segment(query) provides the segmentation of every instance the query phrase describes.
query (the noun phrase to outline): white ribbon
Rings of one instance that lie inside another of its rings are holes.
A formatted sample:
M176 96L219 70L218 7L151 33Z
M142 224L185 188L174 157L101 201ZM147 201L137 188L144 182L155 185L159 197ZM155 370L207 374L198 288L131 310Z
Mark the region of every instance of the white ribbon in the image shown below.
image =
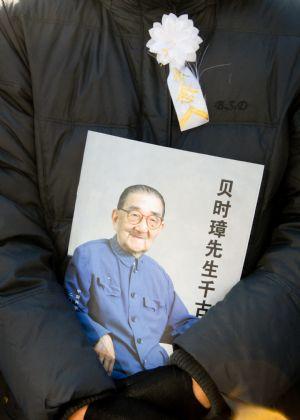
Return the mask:
M169 65L170 72L167 80L168 86L180 126L181 132L204 124L209 121L207 106L198 80L186 65L187 62L196 62L196 53L202 40L198 35L199 31L193 24L192 20L188 19L188 15L182 15L178 17L172 14L162 16L162 23L155 22L149 32L151 38L146 45L152 53L155 53L158 63L162 65Z
M208 112L205 100L198 80L194 75L189 68L185 66L181 71L170 65L170 72L167 81L169 89L180 126L181 132L199 126L208 122L209 120Z

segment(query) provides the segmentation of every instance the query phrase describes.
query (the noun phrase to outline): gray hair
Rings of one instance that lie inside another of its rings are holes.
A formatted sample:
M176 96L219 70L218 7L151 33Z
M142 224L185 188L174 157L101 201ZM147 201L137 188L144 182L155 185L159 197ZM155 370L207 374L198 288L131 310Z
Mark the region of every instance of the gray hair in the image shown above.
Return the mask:
M159 192L155 189L149 186L141 184L137 184L139 185L135 185L127 187L121 194L118 201L117 208L119 209L123 208L125 202L129 194L134 193L145 193L154 195L158 198L159 198L162 204L163 210L162 217L164 217L165 213L165 202L163 197L160 192Z

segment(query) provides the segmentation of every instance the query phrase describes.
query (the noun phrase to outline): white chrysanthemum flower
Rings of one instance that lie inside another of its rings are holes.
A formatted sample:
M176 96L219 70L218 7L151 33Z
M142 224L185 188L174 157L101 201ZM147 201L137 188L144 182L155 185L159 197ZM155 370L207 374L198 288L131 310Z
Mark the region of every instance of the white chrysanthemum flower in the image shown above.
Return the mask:
M171 13L167 15L165 13L162 18L162 23L155 22L149 32L151 38L146 45L149 48L150 52L157 54L157 62L163 65L169 64L179 69L183 67L186 62L196 62L196 51L198 50L202 40L200 36L198 36L199 30L193 25L193 21L189 19L187 13L178 17L175 14Z

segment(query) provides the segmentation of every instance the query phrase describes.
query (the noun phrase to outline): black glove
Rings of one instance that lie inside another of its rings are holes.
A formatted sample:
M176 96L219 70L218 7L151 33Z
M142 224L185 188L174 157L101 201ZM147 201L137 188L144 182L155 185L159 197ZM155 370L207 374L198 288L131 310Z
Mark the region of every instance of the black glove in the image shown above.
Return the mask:
M150 403L158 407L174 419L186 420L191 419L202 419L208 411L195 399L192 389L192 379L186 372L174 365L169 365L141 372L120 380L115 381L119 395Z
M84 417L84 420L160 420L174 420L174 418L168 415L158 407L149 402L120 396L116 394L96 401L89 404L89 407Z

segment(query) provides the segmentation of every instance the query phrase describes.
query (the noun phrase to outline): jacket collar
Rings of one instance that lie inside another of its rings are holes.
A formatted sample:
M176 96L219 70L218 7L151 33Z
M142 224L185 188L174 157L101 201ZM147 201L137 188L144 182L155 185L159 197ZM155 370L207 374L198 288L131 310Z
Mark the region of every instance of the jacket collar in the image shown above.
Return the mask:
M189 13L203 10L207 6L211 4L216 2L216 0L109 0L111 7L126 10L132 13L140 15L142 10L143 13L158 10L164 13L171 13L171 12L179 14L185 13Z
M134 264L136 268L136 270L138 265L143 264L144 260L144 255L138 258L136 258L132 255L121 248L117 240L116 234L113 238L109 239L109 243L112 251L122 263L128 267L132 267Z
M153 23L161 20L163 14L174 13L178 16L182 14L188 14L194 21L195 25L201 26L202 29L206 30L209 25L206 21L207 17L207 9L210 8L215 7L218 0L100 0L103 5L108 9L109 9L113 18L116 22L119 30L123 33L122 27L128 33L125 35L136 35L149 30L152 27Z

